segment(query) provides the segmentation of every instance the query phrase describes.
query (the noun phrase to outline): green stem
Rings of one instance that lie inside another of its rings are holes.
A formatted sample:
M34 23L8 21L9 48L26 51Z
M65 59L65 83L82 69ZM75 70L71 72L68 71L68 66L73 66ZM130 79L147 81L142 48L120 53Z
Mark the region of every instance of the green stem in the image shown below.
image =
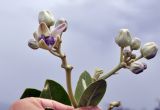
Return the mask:
M121 63L123 62L123 49L125 48L121 47L120 50L120 63L114 68L109 72L103 76L98 79L104 79L104 80L108 78L114 74L123 67Z
M64 68L64 69L66 73L66 81L68 93L69 97L71 102L75 109L76 108L77 108L78 105L74 97L72 90L71 76L71 72L73 68L72 66L68 64L66 57L66 55L62 54L61 49L61 45L59 45L58 49L55 51L51 51L50 49L50 53L51 53L56 56L60 58L62 62L62 63L61 67Z
M125 48L121 47L120 52L120 62L124 61L123 60L123 49Z
M71 71L69 70L67 71L66 72L66 78L67 88L69 96L70 99L75 109L76 107L77 109L77 103L73 95L71 81Z
M112 75L116 73L116 72L122 68L121 62L120 64L119 64L109 72L103 76L98 79L104 79L104 80L108 78Z
M61 60L62 60L62 64L61 67L65 69L66 75L66 79L68 94L70 99L75 109L76 107L77 109L77 103L74 97L72 90L72 86L71 83L72 85L71 80L71 72L73 68L72 66L67 63L67 60L65 55L60 52L62 51L59 51Z
M60 45L57 51L57 54L58 52L60 59L61 57L62 63L61 67L65 69L66 75L66 79L68 94L72 104L74 107L75 108L77 108L78 105L73 94L72 89L71 76L71 72L73 68L72 66L68 64L66 57L66 55L62 54L61 49L61 45Z

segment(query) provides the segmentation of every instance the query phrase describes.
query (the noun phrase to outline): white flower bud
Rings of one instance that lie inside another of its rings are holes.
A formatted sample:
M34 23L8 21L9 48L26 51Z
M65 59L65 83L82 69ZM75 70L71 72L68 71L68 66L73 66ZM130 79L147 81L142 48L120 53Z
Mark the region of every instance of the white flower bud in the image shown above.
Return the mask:
M132 50L138 50L140 48L141 44L141 42L139 38L133 38L130 46Z
M141 49L141 53L144 58L149 59L154 58L156 56L158 49L158 45L154 42L149 42L145 44L144 44L142 48Z
M135 59L136 58L136 54L132 53L130 57L132 58L130 59Z
M119 35L115 38L115 42L121 47L126 47L130 45L132 40L131 36L128 30L129 29L121 29Z
M55 19L52 13L48 11L41 11L39 14L38 18L39 20L39 24L41 24L43 22L49 27L54 25L55 21Z
M143 69L144 71L147 67L148 66L144 63L138 61L131 63L131 64L129 68L130 70L131 71L136 74L138 74L142 72L143 72Z
M112 108L117 107L118 107L122 104L121 103L120 101L114 101L110 103L110 105Z
M132 53L130 49L128 48L124 48L123 53L124 56L127 57L131 56Z
M33 49L38 49L39 47L37 43L37 42L32 39L28 41L28 46Z

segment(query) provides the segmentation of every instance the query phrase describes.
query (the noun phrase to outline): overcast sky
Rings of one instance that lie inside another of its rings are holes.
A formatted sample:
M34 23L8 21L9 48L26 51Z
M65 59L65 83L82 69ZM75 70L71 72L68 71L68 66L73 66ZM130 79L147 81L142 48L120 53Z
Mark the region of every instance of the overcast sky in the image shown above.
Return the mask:
M106 72L112 69L119 61L119 47L115 44L114 39L120 28L128 28L130 31L132 36L142 38L142 45L146 42L153 41L160 45L160 19L159 6L160 2L157 0L103 0L38 0L1 0L0 7L0 34L1 32L0 41L0 105L0 109L4 110L3 106L6 104L10 104L19 98L25 88L30 87L40 89L42 89L46 79L52 79L57 81L65 86L65 73L60 67L60 60L46 51L40 49L36 51L31 50L27 45L28 39L33 38L32 33L38 29L38 22L37 17L40 10L49 10L54 14L56 19L63 17L67 19L69 27L66 33L64 33L63 40L63 49L67 56L70 64L74 66L72 77L73 87L74 89L80 73L86 70L92 74L93 74L95 67L101 68ZM123 106L138 110L145 108L148 110L152 110L157 104L156 100L160 97L160 84L159 75L160 55L158 51L158 55L150 61L142 60L148 64L148 69L140 75L135 75L127 70L121 70L118 75L109 78L107 91L100 106L104 108L111 101L118 100L122 101Z

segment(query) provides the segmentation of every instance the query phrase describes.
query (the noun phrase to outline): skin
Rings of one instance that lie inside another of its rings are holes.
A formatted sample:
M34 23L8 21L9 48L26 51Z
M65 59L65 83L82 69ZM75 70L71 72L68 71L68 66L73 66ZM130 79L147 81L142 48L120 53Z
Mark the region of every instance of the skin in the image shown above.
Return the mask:
M31 97L32 98L27 98L19 100L18 100L12 104L9 110L45 110L46 107L49 107L55 110L101 110L100 108L96 107L84 107L75 109L71 106L65 105L61 103L51 100L39 98L35 98Z

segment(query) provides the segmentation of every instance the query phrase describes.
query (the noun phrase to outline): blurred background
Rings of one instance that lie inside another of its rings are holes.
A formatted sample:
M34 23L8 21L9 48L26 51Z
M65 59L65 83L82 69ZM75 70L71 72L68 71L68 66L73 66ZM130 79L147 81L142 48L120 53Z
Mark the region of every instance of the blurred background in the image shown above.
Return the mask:
M106 72L111 70L119 61L119 47L115 44L114 39L118 34L120 28L128 28L132 36L142 38L142 45L146 42L153 41L160 45L160 17L159 8L160 1L156 0L90 0L1 0L0 7L0 110L8 110L8 108L15 100L19 99L25 88L29 87L38 89L42 89L46 79L53 79L60 83L66 88L65 81L65 73L60 67L60 60L46 51L40 49L35 51L30 49L27 45L29 39L33 38L32 33L38 29L38 19L37 17L40 10L49 10L54 14L56 19L63 17L67 19L69 26L67 32L63 34L63 49L67 56L70 64L74 65L74 69L72 75L73 88L75 89L76 83L80 74L85 70L92 74L94 73L94 69L98 67L102 69ZM132 110L153 110L158 104L157 100L160 98L160 72L160 55L158 51L157 57L149 61L143 59L143 61L147 63L149 69L138 75L136 75L127 70L121 70L118 75L113 76L108 79L108 88L104 97L99 106L104 110L105 110L111 101L121 101L123 106L131 109Z

